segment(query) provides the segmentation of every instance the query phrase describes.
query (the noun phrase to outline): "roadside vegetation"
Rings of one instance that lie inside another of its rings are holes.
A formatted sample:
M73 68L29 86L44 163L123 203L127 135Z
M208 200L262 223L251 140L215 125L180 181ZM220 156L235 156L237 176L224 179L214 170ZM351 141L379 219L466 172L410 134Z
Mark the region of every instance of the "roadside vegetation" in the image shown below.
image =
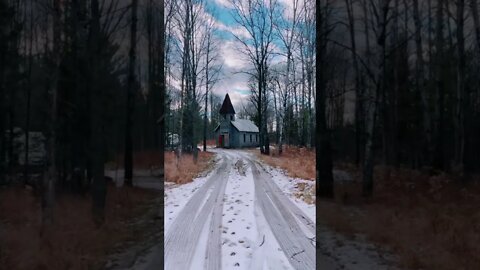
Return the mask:
M317 37L323 43L317 43L316 121L317 179L319 201L318 218L333 230L349 235L360 233L366 235L367 239L383 246L391 247L405 269L480 269L478 240L480 236L479 187L478 177L480 173L479 128L480 111L478 78L480 42L480 24L477 0L394 1L390 0L368 1L321 1L317 8Z
M177 184L183 184L191 182L202 173L209 170L213 165L213 159L214 153L199 151L196 163L192 154L184 154L177 158L174 151L170 151L165 153L165 182L173 182Z
M315 180L315 149L309 149L304 147L300 147L288 145L284 145L282 150L282 154L278 155L277 151L273 151L268 155L258 155L260 159L269 165L278 168L285 170L290 177L296 178L300 178L308 180ZM275 145L272 149L277 149Z
M58 270L63 269L103 269L109 255L128 248L135 243L146 238L160 228L158 224L150 222L159 211L152 211L158 208L158 196L157 192L134 187L128 189L118 188L109 184L105 209L105 220L102 226L98 228L94 222L91 209L92 205L90 196L74 196L67 194L59 194L56 199L57 203L53 210L55 214L55 223L46 228L42 226L41 217L41 199L34 190L18 187L12 187L0 189L0 243L0 264L2 269L15 269L19 270L40 269Z
M288 176L292 178L296 178L306 180L310 180L311 182L300 181L295 183L293 187L293 192L295 197L309 204L315 204L316 200L316 185L314 181L315 177L315 149L311 149L289 145L284 145L280 156L278 153L278 148L274 145L269 155L263 155L255 151L255 153L259 158L261 160L272 167L280 169Z
M322 200L317 206L319 215L318 221L347 236L358 234L366 235L368 240L380 245L391 248L394 254L398 255L400 266L409 269L480 269L480 259L477 255L480 251L478 243L480 239L480 213L477 208L480 203L480 184L479 179L462 184L455 176L443 173L422 172L417 170L401 169L395 169L388 167L376 167L374 174L377 183L372 197L367 199L362 198L361 172L352 165L337 165L337 168L349 172L353 177L353 181L335 183L335 201Z

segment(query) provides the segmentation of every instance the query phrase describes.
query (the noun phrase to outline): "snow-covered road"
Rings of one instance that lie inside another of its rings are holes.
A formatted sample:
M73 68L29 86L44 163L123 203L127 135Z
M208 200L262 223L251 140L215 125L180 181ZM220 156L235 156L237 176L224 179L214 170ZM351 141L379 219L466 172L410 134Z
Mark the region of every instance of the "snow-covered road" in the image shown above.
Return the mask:
M217 167L205 177L197 179L191 183L181 186L165 187L165 270L198 269L304 269L315 269L315 207L295 198L288 192L283 192L279 186L283 186L280 177L273 177L271 170L256 160L254 155L245 151L216 149L212 151L217 153ZM153 265L146 268L154 269Z
M284 171L260 163L252 152L239 150L209 149L215 153L215 166L211 171L189 183L182 185L165 182L164 206L158 217L164 220L164 239L142 243L139 247L120 254L107 269L124 270L156 270L249 269L257 270L272 269L314 269L316 261L322 270L367 270L371 269L398 270L395 266L395 256L386 250L365 241L364 236L346 237L323 226L315 227L314 181L288 177Z

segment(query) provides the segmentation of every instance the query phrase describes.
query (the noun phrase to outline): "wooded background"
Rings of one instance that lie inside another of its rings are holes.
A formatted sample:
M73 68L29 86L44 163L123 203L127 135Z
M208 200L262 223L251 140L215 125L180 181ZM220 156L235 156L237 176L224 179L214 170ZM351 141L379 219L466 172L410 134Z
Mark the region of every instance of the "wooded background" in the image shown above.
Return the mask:
M52 223L52 208L55 191L84 193L89 190L92 194L95 216L102 222L106 188L104 176L104 165L106 161L123 160L125 164L116 164L125 169L125 184L131 186L133 152L163 149L163 117L164 104L163 76L164 56L163 1L143 0L70 0L64 1L0 0L0 130L6 131L0 139L0 184L20 182L33 186L43 197L44 223ZM46 139L44 143L44 160L36 164L38 170L33 171L33 164L21 165L17 163L19 153L25 156L24 160L29 161L29 135L31 131L41 132ZM24 135L23 151L17 152L14 137L15 130Z
M236 107L237 117L253 120L260 130L260 152L268 154L272 143L278 144L281 153L282 145L287 144L313 148L315 124L313 103L315 82L314 66L315 52L315 17L313 0L272 1L254 0L241 1L237 0L222 1L223 10L232 21L232 25L224 25L217 17L219 12L213 0L192 0L180 1L170 0L165 2L167 44L166 48L167 108L169 108L167 126L167 144L173 144L173 133L178 135L182 149L196 151L196 144L202 140L214 139L213 131L219 122L219 109L224 97L218 95L219 90L232 93L238 89L218 89L218 82L228 77L240 74L247 75L249 89L241 89L249 93L246 99ZM227 61L222 53L222 42L233 40L236 49L247 64L247 68L232 74L223 69L223 64ZM229 32L227 39L223 30L229 27Z
M443 171L457 175L467 181L472 173L478 173L480 158L480 110L479 105L480 31L477 0L447 0L378 0L374 1L354 0L339 1L317 1L317 80L317 95L322 97L316 105L327 108L327 115L317 116L317 120L326 124L325 128L319 130L319 138L325 138L319 153L318 170L332 155L334 160L353 162L363 169L364 195L369 196L373 191L373 165L381 165L419 169L432 173ZM341 118L346 115L342 105L346 96L354 96L349 105L354 111L353 121ZM325 194L331 194L332 177L318 177ZM330 168L322 168L319 175L324 174Z
M480 140L479 78L480 26L477 0L374 0L316 0L228 0L229 9L238 29L231 34L251 68L242 71L250 76L251 99L238 112L241 117L252 119L260 128L261 153L270 154L270 144L275 143L280 154L284 143L317 148L317 174L320 192L330 193L332 162L353 162L362 168L365 196L371 194L373 187L373 167L379 165L450 172L468 180L470 174L478 172ZM102 208L105 187L103 170L106 160L124 161L126 185L131 185L133 152L162 149L178 133L182 149L197 151L197 143L213 137L211 132L218 122L218 109L222 99L214 94L214 86L224 75L218 49L221 41L214 10L207 0L166 1L142 0L84 0L52 1L0 0L0 130L5 131L0 140L0 182L22 181L42 191L46 211L53 200L54 188L84 192L91 185L98 209ZM20 166L15 136L23 135L23 160L29 161L29 137L32 131L45 135L45 161L39 165L42 181L31 181L34 165ZM166 92L161 82L166 79ZM52 219L47 210L46 220Z

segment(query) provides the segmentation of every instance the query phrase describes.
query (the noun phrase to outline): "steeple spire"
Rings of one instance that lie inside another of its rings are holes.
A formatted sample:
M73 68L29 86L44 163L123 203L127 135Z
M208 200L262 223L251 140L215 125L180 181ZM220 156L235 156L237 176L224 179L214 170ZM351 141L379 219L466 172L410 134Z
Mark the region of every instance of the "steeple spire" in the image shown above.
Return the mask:
M228 92L225 97L224 101L220 110L220 114L224 115L225 114L235 114L235 112L234 108L229 97Z

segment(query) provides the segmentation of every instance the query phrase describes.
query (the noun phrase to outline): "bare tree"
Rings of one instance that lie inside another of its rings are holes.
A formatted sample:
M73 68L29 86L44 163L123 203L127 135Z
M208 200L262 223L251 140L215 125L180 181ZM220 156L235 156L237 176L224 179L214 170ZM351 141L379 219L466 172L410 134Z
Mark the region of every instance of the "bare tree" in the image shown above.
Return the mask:
M56 155L56 140L57 118L57 90L62 47L61 46L61 17L63 6L61 0L53 0L53 47L50 52L52 60L53 60L51 77L48 82L51 95L51 101L50 124L47 155L48 172L45 174L43 186L42 209L42 224L47 227L53 223L53 209L55 190L55 185L57 178ZM46 43L47 46L50 44Z
M233 7L233 16L236 22L246 31L246 35L242 36L238 34L234 34L234 38L242 44L243 49L243 53L247 56L255 71L254 76L257 80L258 94L256 101L257 105L257 119L260 132L260 150L262 154L269 154L270 150L266 119L266 111L264 99L267 92L267 83L269 64L272 55L274 35L274 18L278 4L276 0L269 0L268 2L260 0L248 0L244 1L238 0L229 0Z
M133 139L132 135L133 123L134 103L136 82L135 70L136 60L137 28L137 16L138 0L132 0L131 5L131 14L130 37L129 63L128 66L127 91L127 105L126 118L125 141L125 146L124 167L125 171L124 182L128 187L133 185L132 179L133 173Z
M355 162L358 166L360 162L360 151L362 139L363 127L362 117L363 107L363 89L361 85L360 78L361 75L357 57L357 51L355 31L355 18L352 0L345 0L348 18L349 31L350 35L351 49L352 59L355 75L355 91L356 95L355 102L355 133L356 137L355 150Z
M290 73L295 72L292 64L293 60L293 54L296 48L294 43L296 34L300 20L300 4L299 0L293 0L293 6L291 11L292 13L291 18L283 18L286 16L281 14L276 18L280 18L273 22L276 29L276 33L283 45L287 59L286 64L286 69L283 75L284 78L283 83L283 90L278 80L277 81L280 99L279 99L282 109L277 112L277 118L278 146L279 155L282 153L285 133L285 118L287 107L292 90L293 83L291 79L292 74ZM275 111L277 111L276 95L274 94Z
M371 196L373 191L373 181L374 153L373 142L375 134L376 119L377 113L377 105L379 98L379 93L386 90L386 42L387 28L389 20L390 4L391 0L379 0L376 4L372 2L371 7L375 16L374 24L377 43L377 50L375 68L375 88L369 88L366 93L366 118L365 147L365 158L363 166L363 195L367 197Z
M194 154L194 159L197 155L197 140L201 135L194 126L195 120L200 120L200 116L199 112L201 99L200 90L203 82L208 81L202 76L205 74L206 60L209 36L205 26L209 24L203 9L203 0L188 0L177 5L175 16L178 32L176 32L176 44L177 50L180 56L180 81L181 87L180 92L181 96L180 113L182 118L180 122L181 145L183 149Z
M477 0L470 0L470 6L471 12L473 19L475 35L477 45L477 49L479 49L480 51L480 22L478 10L478 5Z
M204 107L203 144L203 151L206 151L207 132L208 120L207 113L208 115L208 99L209 93L215 84L218 80L218 77L221 66L215 63L217 62L219 56L217 44L213 31L214 27L214 21L213 20L206 22L205 26L204 35L206 36L205 63L205 86Z
M465 0L456 0L457 13L456 22L457 26L456 31L458 57L457 72L457 77L456 102L454 122L456 132L455 147L455 162L457 167L460 167L460 171L463 172L465 139L465 117L464 113L465 103L464 104L465 96L465 75L466 67L465 44L464 30L465 18L464 9L465 11Z
M444 65L443 61L444 53L444 12L445 0L438 0L437 3L436 17L435 42L434 69L435 89L434 116L436 124L434 128L435 132L435 162L434 160L435 167L443 169L445 168L444 155L444 149L443 145L444 141L444 125L445 115L443 110L445 94L445 87L442 75Z
M160 126L159 131L159 149L162 154L165 148L166 114L165 109L166 105L165 101L166 89L166 78L164 70L165 63L166 43L166 39L165 6L164 0L161 0L159 4L158 33L159 45L158 58L159 62L157 67L159 76L159 118L156 123ZM161 154L160 162L161 170L161 183L164 183L164 156L165 155Z
M432 140L431 119L429 106L428 103L429 98L426 90L425 73L425 63L423 55L422 28L422 23L419 4L418 0L413 0L413 16L415 27L416 60L416 70L417 74L416 79L416 86L417 90L420 94L423 111L422 115L423 119L423 128L425 135L425 139L424 148L427 152L427 158L431 157L432 148L431 150Z
M326 73L326 58L328 34L331 30L327 18L328 8L328 0L326 4L319 0L317 0L316 3L316 47L317 51L316 66L316 93L315 108L317 121L316 132L316 180L318 184L318 188L317 192L320 197L333 197L334 193L333 189L332 158L330 137L330 133L327 126L327 121L325 113L326 107L326 86L327 82Z

